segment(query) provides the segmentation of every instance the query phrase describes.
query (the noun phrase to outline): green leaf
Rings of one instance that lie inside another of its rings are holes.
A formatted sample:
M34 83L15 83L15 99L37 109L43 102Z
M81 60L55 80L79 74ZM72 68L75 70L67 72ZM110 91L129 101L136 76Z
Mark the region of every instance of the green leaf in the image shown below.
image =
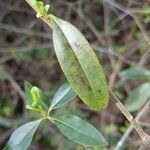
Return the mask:
M53 20L52 29L53 27L53 39L55 51L59 62L62 69L68 81L72 87L73 89L79 96L83 101L86 104L92 109L95 110L101 110L105 108L108 102L109 97L108 88L106 80L105 75L97 57L88 42L81 33L78 29L69 23L52 15L49 15L49 19ZM49 22L46 20L48 24L49 26Z
M130 92L128 97L125 101L125 106L130 112L135 111L141 108L146 102L147 101L149 100L150 96L150 83L145 83L140 86L136 88L131 91Z
M62 106L66 104L73 99L76 95L76 94L73 90L69 84L66 83L62 85L58 90L52 100L51 107L50 105L51 109L55 109Z
M32 140L33 136L39 125L42 120L42 119L34 121L33 121L25 124L20 127L13 132L5 148L5 150L27 150Z
M136 68L132 68L122 71L120 74L121 78L125 80L150 80L150 71L142 68L134 67Z
M44 111L47 111L50 105L50 101L47 98L45 94L42 90L37 87L33 86L28 82L23 83L25 84L25 91L27 98L27 105L26 105L28 109L34 110L39 112L41 111L41 107Z
M6 118L0 117L0 126L7 127L11 127L13 124L12 120Z
M73 141L80 144L88 146L92 146L99 145L104 146L108 144L107 142L102 135L98 130L88 123L82 120L78 117L77 116L67 115L69 116L65 116L57 118L53 118L53 120L54 122L62 133L63 134L68 138Z
M46 96L44 92L37 87L33 86L35 87L32 87L31 92L33 103L33 104L38 105L40 105L41 106L43 110L48 110L49 106L49 101Z

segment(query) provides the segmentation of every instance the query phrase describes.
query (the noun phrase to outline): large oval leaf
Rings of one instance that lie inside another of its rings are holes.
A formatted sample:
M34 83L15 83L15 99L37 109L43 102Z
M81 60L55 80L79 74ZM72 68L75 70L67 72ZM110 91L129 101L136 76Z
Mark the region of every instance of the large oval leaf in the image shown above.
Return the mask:
M133 111L135 111L141 108L146 102L147 101L149 100L150 96L150 83L145 83L140 86L136 88L131 91L130 92L128 97L125 101L125 106L128 110L132 112Z
M34 134L42 119L34 121L33 121L25 124L20 127L13 132L4 150L27 150L32 140Z
M49 15L49 19L53 20L53 40L56 53L59 62L64 73L70 84L74 90L84 102L86 104L92 109L95 110L99 110L103 109L107 105L109 96L108 91L107 83L105 77L102 67L100 64L98 59L93 50L86 39L84 37L78 29L69 23L52 15ZM51 26L47 20L46 20L49 25Z
M98 130L88 123L82 120L79 117L75 116L69 115L67 116L60 117L58 118L54 118L54 121L57 126L62 133L63 134L68 138L73 141L83 145L92 146L98 145L103 146L108 145L107 141L106 141L102 135Z
M58 90L54 96L52 100L52 102L50 108L51 109L55 109L62 106L66 104L73 99L76 95L76 94L73 90L69 84L66 83L62 85Z

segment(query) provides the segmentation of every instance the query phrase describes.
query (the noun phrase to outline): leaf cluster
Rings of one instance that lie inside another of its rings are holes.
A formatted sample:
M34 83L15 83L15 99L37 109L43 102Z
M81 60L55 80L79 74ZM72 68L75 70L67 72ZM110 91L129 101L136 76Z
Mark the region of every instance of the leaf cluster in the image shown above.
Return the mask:
M74 115L67 115L63 116L53 117L53 110L58 108L66 104L70 101L74 99L76 96L76 94L68 83L64 83L58 90L55 94L52 100L53 101L50 101L42 90L37 87L33 86L28 82L25 82L25 91L27 99L27 101L26 108L35 111L41 115L41 118L39 119L25 124L16 129L12 134L7 144L4 149L5 150L22 150L22 147L24 150L28 149L29 146L37 129L41 122L45 121L43 120L48 120L52 123L56 125L62 134L71 140L82 145L87 146L97 146L95 145L105 146L108 144L104 137L102 135L97 129L87 122Z

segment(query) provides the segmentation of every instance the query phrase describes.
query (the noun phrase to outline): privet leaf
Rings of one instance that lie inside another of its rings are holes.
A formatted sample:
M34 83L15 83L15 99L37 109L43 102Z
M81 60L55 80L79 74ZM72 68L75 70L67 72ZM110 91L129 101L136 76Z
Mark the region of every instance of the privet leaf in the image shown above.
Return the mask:
M84 37L78 29L69 23L63 20L51 15L51 17L55 23L53 29L53 40L56 53L59 62L64 73L70 84L75 91L79 96L91 109L96 110L100 110L104 108L107 104L108 102L108 89L107 84L104 73L102 67L99 63L99 61L93 50L86 39Z
M61 67L66 77L73 89L79 96L83 101L86 104L92 109L95 110L101 110L105 108L108 102L109 96L108 87L104 72L102 67L100 64L98 59L90 45L83 35L78 29L68 22L56 17L53 15L45 13L46 14L42 14L41 18L53 29L53 41L56 54ZM44 8L43 4L40 5L40 9L36 7L36 0L32 1L31 0L27 0L27 1L38 13L42 11Z
M150 80L150 71L142 68L134 67L136 68L132 68L122 71L120 74L120 76L125 80Z
M73 90L69 84L66 83L62 85L58 90L52 100L51 107L50 105L51 109L54 109L60 107L64 105L73 99L76 95L76 94Z
M57 118L54 118L54 121L57 126L62 133L63 134L68 138L73 141L83 145L92 146L99 145L104 146L108 144L107 142L102 135L98 130L88 123L82 120L79 117L75 116L70 115L61 117Z
M145 102L149 100L150 96L150 83L145 83L140 86L136 88L131 91L130 92L128 97L125 101L125 106L128 110L132 112L133 111L135 111L141 108L145 103Z
M32 140L34 134L37 129L37 128L42 120L42 119L34 121L33 121L25 124L20 127L13 132L4 150L27 150Z

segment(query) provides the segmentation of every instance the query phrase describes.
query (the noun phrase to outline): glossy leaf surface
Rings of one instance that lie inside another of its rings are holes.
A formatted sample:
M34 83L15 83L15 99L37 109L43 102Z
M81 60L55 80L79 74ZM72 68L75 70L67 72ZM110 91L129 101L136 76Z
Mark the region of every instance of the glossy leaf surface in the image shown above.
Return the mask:
M37 129L37 128L42 120L41 119L39 120L30 122L23 125L15 130L12 134L6 146L5 150L27 150L32 140L34 134Z
M55 50L58 60L65 75L68 81L74 90L79 96L83 101L86 104L92 109L95 110L100 110L105 108L108 102L109 95L108 94L108 89L107 84L104 73L102 67L99 63L99 61L93 50L87 41L77 28L72 25L69 23L63 20L51 15L50 17L54 20L53 27L53 39Z
M54 121L57 126L62 133L63 134L68 138L73 141L83 145L93 146L98 145L104 146L108 144L107 142L102 135L98 130L88 123L82 120L78 117L77 116L67 115L69 116L65 116L54 119Z
M51 109L54 109L60 107L64 105L73 99L76 95L76 94L73 90L69 84L66 83L62 85L58 90L52 100L51 107L50 105Z

